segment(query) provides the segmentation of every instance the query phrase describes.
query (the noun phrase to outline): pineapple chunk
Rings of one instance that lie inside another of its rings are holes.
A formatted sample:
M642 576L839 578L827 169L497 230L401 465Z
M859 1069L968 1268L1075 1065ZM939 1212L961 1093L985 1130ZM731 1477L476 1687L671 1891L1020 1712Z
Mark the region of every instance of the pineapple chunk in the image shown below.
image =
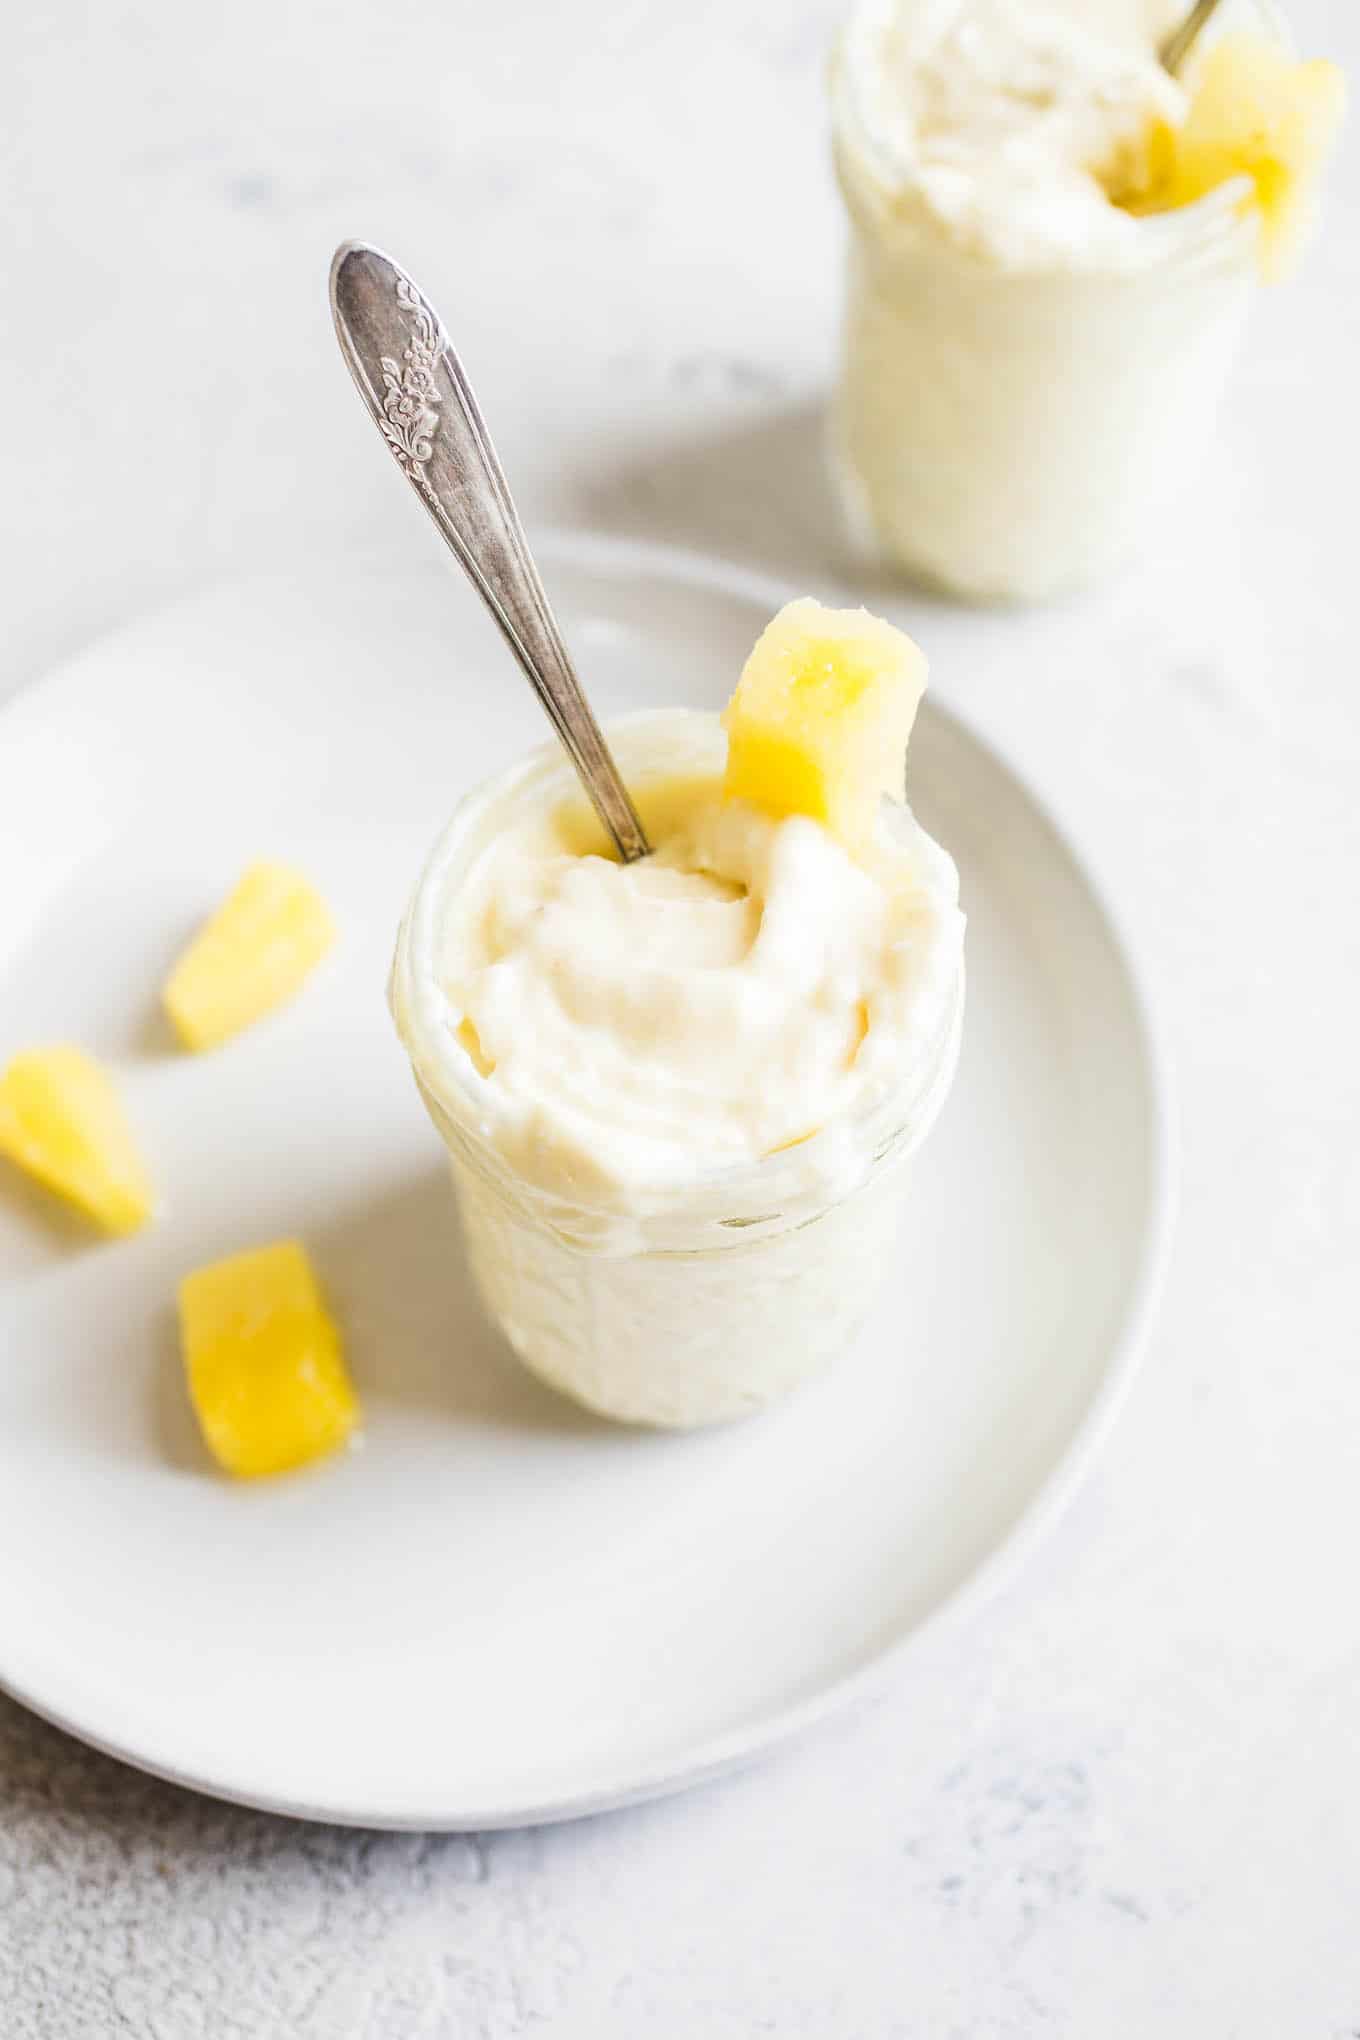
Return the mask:
M334 925L324 901L304 877L284 866L263 862L252 865L176 963L164 987L164 1005L183 1044L194 1051L217 1046L293 996L334 942Z
M150 1216L153 1202L151 1187L111 1080L93 1060L74 1047L59 1046L16 1055L0 1077L0 1154L4 1154L111 1234L124 1235L137 1231Z
M306 1251L297 1241L283 1241L195 1270L182 1280L179 1291L181 1341L190 1396L208 1448L226 1472L245 1478L282 1472L332 1452L347 1441L359 1420L361 1410L346 1369L338 1330L327 1313Z
M833 610L805 597L787 604L766 627L747 661L736 690L722 717L730 740L723 795L745 800L776 816L803 814L820 822L854 853L871 841L881 795L903 796L905 750L926 680L926 659L910 637L864 610Z
M1162 211L1190 203L1235 177L1250 178L1261 217L1260 261L1263 276L1274 281L1286 272L1300 249L1312 216L1317 181L1340 125L1345 103L1345 78L1337 66L1324 60L1297 62L1271 40L1247 34L1227 35L1208 52L1194 82L1188 113L1182 127L1158 129L1151 148L1151 189L1135 204L1138 211Z

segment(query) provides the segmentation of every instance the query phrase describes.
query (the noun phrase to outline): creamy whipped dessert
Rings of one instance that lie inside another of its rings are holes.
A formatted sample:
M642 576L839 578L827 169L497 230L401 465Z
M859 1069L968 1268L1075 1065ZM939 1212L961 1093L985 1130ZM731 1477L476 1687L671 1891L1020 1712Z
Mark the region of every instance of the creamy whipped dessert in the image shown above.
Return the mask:
M522 1358L552 1383L614 1417L673 1426L716 1421L756 1408L844 1346L868 1309L889 1252L906 1177L901 1165L927 1132L952 1079L962 1001L962 921L955 868L900 801L905 743L924 679L924 662L901 634L863 614L791 604L760 641L726 718L672 711L623 721L609 737L654 845L650 858L620 865L556 750L539 754L464 804L426 871L400 936L392 1005L423 1094L450 1150L472 1268L488 1305Z
M1250 292L1262 268L1274 272L1306 220L1307 198L1340 113L1340 79L1330 65L1294 65L1278 45L1269 0L1242 0L1222 12L1241 32L1200 54L1184 85L1162 70L1156 46L1182 9L1134 0L860 0L834 59L832 89L837 168L854 226L843 369L833 420L837 468L860 542L924 580L981 600L1042 597L1085 580L1128 549L1192 472L1207 435Z
M1148 234L1111 200L1111 192L1144 187L1147 181L1150 140L1160 122L1179 124L1186 112L1186 93L1161 67L1150 44L1057 5L1014 0L937 0L937 4L868 6L853 19L840 58L844 90L899 217L939 235L960 251L1005 270L1041 267L1137 264L1149 259Z

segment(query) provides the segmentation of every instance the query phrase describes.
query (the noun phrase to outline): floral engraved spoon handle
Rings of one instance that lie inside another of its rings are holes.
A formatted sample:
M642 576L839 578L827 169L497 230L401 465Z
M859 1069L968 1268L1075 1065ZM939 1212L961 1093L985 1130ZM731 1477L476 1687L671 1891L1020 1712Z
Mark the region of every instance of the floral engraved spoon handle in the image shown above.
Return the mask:
M331 305L339 343L360 395L407 478L486 603L554 725L602 821L626 862L650 851L642 825L576 676L475 397L437 315L412 280L389 258L371 246L351 241L338 248L330 272Z

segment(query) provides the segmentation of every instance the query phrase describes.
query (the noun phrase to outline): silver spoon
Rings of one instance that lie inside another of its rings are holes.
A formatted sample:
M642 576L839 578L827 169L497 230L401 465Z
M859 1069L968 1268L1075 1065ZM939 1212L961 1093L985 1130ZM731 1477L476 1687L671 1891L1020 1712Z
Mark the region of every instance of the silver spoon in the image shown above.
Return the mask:
M1158 50L1158 57L1164 69L1174 77L1179 75L1201 33L1217 10L1221 0L1198 0L1183 22L1164 39Z
M338 247L330 270L330 300L341 349L363 401L421 501L482 596L553 723L595 807L626 863L650 853L644 830L576 676L475 397L437 315L409 276L377 248L350 241Z

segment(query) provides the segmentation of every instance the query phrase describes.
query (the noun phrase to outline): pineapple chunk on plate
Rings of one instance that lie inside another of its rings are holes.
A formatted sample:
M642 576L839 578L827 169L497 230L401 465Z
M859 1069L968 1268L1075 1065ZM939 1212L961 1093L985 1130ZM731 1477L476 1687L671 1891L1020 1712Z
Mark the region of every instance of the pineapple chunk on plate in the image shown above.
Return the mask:
M242 1479L287 1471L334 1451L349 1439L360 1419L360 1406L346 1369L340 1336L326 1309L309 1257L298 1241L281 1241L192 1271L179 1285L179 1308L182 1349L190 1397L208 1448L224 1470Z
M1207 53L1193 81L1187 118L1179 128L1161 126L1152 139L1149 188L1133 205L1138 212L1159 212L1189 204L1236 177L1250 178L1261 217L1260 261L1263 274L1272 281L1287 271L1301 245L1312 216L1317 180L1335 139L1345 107L1345 80L1338 66L1324 60L1299 62L1267 37L1238 33L1225 36Z
M16 1054L0 1077L0 1152L111 1234L124 1235L137 1231L152 1214L152 1189L113 1083L97 1062L75 1047L57 1046Z
M251 865L176 963L164 987L164 1005L183 1045L194 1051L217 1046L292 997L334 942L334 924L324 901L304 877L282 864L261 862Z
M836 611L804 597L785 605L759 637L722 718L730 744L723 793L779 816L802 814L820 822L854 853L871 841L881 795L902 798L906 747L926 681L927 660L907 635L862 609Z

